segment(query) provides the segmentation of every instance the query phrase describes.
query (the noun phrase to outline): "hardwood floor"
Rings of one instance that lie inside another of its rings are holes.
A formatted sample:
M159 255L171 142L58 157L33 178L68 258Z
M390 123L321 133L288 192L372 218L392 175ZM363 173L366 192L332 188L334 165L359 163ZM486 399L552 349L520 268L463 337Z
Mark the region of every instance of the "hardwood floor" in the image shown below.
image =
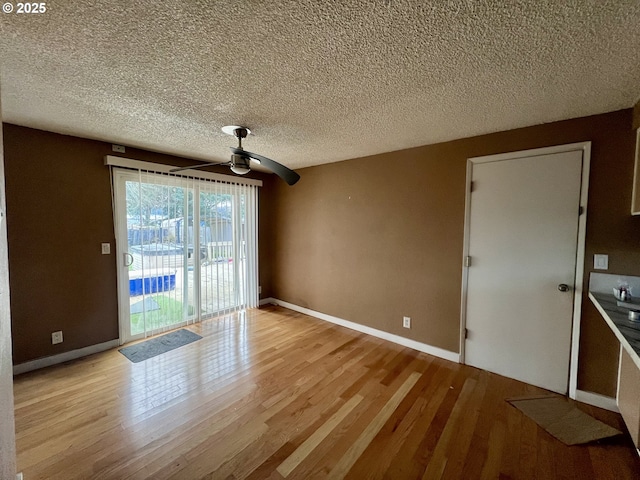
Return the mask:
M322 478L455 479L497 478L502 479L640 479L640 461L627 435L584 446L565 447L503 399L546 391L467 366L456 364L278 307L271 307L207 321L188 328L202 335L204 339L135 365L116 350L15 377L15 405L19 472L23 470L26 479L318 479ZM584 411L617 428L625 429L618 414L579 404Z

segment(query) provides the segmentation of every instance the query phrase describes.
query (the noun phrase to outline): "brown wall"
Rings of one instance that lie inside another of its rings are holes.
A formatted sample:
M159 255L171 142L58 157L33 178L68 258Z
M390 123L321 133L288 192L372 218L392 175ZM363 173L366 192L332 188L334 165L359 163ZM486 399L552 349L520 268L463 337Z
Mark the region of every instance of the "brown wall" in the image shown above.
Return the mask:
M632 110L628 110L477 137L304 169L301 182L291 188L271 175L256 175L266 182L260 194L260 282L263 288L262 297L273 297L453 351L458 351L465 170L468 157L591 140L592 153L585 270L585 280L591 270L593 253L609 253L610 272L640 275L640 218L629 216L635 136L631 128ZM115 256L100 255L100 242L114 242L109 175L102 158L111 152L110 144L4 124L14 364L111 340L118 337ZM578 388L613 396L618 344L588 300L584 301ZM128 148L125 157L186 166L189 160ZM62 329L65 343L51 346L50 333ZM413 328L409 331L400 327L402 315L412 316Z
M15 364L117 339L118 333L115 253L102 255L100 247L101 242L110 242L114 253L115 245L109 170L103 163L104 155L111 155L111 144L41 131L4 123L7 213L13 341L13 360ZM124 157L147 161L180 165L194 164L190 160L129 148ZM63 330L64 343L51 345L51 331ZM263 178L272 176L255 173L254 177ZM229 172L218 166L216 171ZM259 235L264 237L262 226Z
M273 208L270 253L271 295L282 300L452 351L459 351L459 330L466 163L466 158L585 141L592 141L592 150L585 267L585 283L592 268L593 253L609 253L609 272L640 275L640 218L630 216L635 136L631 128L632 109L503 132L303 169L300 182L293 188L277 183L267 193ZM580 353L579 389L614 396L617 364L617 342L585 295L584 301ZM412 316L412 330L401 328L402 316Z

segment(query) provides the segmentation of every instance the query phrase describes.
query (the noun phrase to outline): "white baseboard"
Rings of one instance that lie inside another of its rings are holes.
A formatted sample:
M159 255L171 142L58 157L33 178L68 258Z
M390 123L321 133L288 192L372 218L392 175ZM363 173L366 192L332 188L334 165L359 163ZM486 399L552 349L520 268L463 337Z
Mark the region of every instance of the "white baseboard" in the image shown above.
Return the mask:
M575 400L584 403L618 413L619 412L615 398L610 397L595 393L581 390L576 390Z
M447 360L458 363L461 359L459 354L403 337L353 322L309 309L277 299L271 298L267 298L259 302L262 305L271 303L277 305L329 322L363 333L373 336L438 357Z
M275 304L275 300L271 297L266 297L268 298L260 299L259 301L259 305L261 306L269 304Z
M16 365L13 366L13 374L16 375L58 364L114 348L118 347L120 344L118 339L110 341L50 356L41 358Z

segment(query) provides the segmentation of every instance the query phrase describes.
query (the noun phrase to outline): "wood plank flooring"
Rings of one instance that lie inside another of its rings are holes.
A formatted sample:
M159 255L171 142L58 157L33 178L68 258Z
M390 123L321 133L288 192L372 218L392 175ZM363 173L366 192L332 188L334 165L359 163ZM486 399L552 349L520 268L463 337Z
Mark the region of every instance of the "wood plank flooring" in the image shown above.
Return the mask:
M114 350L14 378L18 467L28 479L370 479L627 479L640 478L640 461L627 435L584 446L565 447L503 399L520 395L544 393L541 389L467 366L456 364L275 306L206 321L189 327L204 339L135 365ZM617 428L624 429L620 415L580 404L582 410Z

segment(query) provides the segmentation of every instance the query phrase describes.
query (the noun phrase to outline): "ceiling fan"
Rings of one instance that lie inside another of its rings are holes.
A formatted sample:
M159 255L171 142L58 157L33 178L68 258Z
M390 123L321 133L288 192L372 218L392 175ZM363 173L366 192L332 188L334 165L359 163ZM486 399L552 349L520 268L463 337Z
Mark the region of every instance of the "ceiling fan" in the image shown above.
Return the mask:
M244 175L250 171L250 161L252 160L260 164L273 172L283 179L288 185L293 185L299 180L300 176L294 171L275 161L261 155L247 151L242 148L242 139L247 137L250 132L248 128L240 126L230 125L222 127L222 131L227 134L235 136L239 143L237 148L230 146L232 153L230 162L217 162L203 163L193 166L177 168L170 170L171 173L188 169L201 168L206 166L221 165L229 165L233 172L240 175Z

